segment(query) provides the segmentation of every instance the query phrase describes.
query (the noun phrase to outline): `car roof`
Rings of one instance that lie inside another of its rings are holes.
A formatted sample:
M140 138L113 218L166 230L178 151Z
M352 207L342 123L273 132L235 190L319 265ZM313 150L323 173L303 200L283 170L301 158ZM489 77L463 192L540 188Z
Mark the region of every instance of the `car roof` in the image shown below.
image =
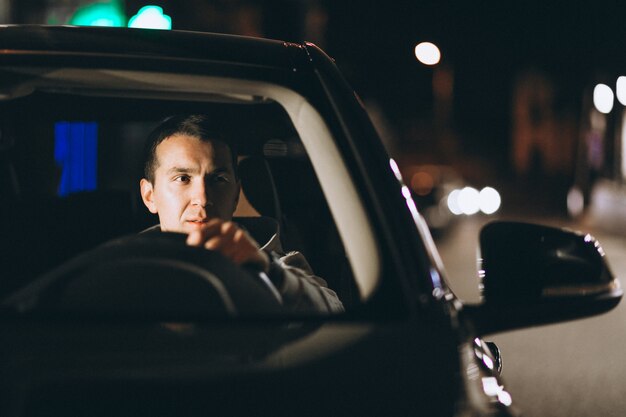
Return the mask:
M148 29L64 26L19 25L1 25L0 30L0 55L23 54L59 54L110 55L130 57L144 57L203 60L227 63L234 63L294 70L292 55L295 51L304 49L304 45L283 41L224 34L184 31L171 31Z

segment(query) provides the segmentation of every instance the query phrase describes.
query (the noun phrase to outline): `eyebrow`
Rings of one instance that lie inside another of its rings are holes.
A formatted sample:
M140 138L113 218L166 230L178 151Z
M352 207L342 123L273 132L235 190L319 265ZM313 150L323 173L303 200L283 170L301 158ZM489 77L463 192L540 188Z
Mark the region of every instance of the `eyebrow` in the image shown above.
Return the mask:
M187 173L194 174L198 172L199 170L194 168L182 167L174 166L166 171L166 175L182 173Z
M200 169L194 168L184 167L180 167L174 166L166 171L166 175L177 174L198 174ZM223 173L229 173L228 167L218 167L207 174L212 175Z

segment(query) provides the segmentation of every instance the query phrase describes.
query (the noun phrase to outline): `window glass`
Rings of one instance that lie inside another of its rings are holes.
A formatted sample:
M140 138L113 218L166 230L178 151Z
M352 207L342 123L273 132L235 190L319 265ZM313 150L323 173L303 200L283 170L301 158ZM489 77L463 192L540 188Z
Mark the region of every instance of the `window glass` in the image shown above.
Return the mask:
M329 207L327 194L342 192L349 198L354 189L333 190L332 185L322 186L318 177L321 164L332 164L338 161L311 161L311 140L306 144L301 140L302 126L294 127L294 115L273 99L256 96L216 95L190 99L142 93L122 98L110 92L60 91L38 88L27 94L0 102L0 130L11 145L2 148L2 247L8 248L7 264L2 266L6 277L0 284L0 294L5 296L19 290L84 253L121 236L136 235L159 223L159 216L151 213L142 200L139 184L143 176L146 139L150 132L166 118L175 115L200 114L213 120L219 134L237 154L237 180L242 185L233 219L264 247L275 236L262 225L257 232L253 223L260 217L274 219L279 246L267 251L280 266L286 257L298 254L286 268L312 270L319 284L335 292L346 310L364 301L363 288L372 288L372 284L360 283L353 267L359 260L347 250L345 233L338 229L335 212L348 209ZM320 122L303 120L301 125L314 124ZM333 182L350 181L346 177Z

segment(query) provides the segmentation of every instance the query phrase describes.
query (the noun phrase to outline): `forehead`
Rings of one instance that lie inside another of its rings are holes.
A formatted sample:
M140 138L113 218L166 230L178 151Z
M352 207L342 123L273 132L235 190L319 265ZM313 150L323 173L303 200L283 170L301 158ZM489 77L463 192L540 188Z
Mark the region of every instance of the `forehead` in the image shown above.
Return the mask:
M159 167L176 165L186 163L201 164L209 164L217 168L232 168L232 159L230 147L223 142L216 140L203 140L195 136L180 134L175 134L163 140L156 148L155 154Z

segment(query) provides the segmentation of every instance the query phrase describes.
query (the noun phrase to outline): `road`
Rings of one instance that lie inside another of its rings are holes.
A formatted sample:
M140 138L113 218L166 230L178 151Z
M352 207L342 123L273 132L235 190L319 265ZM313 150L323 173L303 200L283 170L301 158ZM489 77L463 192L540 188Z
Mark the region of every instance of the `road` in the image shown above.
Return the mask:
M626 299L617 308L607 314L587 319L509 332L487 337L499 345L504 358L503 377L516 406L528 417L549 416L587 417L596 416L623 416L626 411ZM454 226L448 234L437 239L437 244L445 265L450 286L461 299L473 302L480 300L477 287L476 256L478 232L483 224L492 219L484 218L465 218ZM572 223L557 217L523 217L506 218L567 227L592 233L601 243L608 258L610 267L626 287L626 236L608 233L593 226L588 220Z

